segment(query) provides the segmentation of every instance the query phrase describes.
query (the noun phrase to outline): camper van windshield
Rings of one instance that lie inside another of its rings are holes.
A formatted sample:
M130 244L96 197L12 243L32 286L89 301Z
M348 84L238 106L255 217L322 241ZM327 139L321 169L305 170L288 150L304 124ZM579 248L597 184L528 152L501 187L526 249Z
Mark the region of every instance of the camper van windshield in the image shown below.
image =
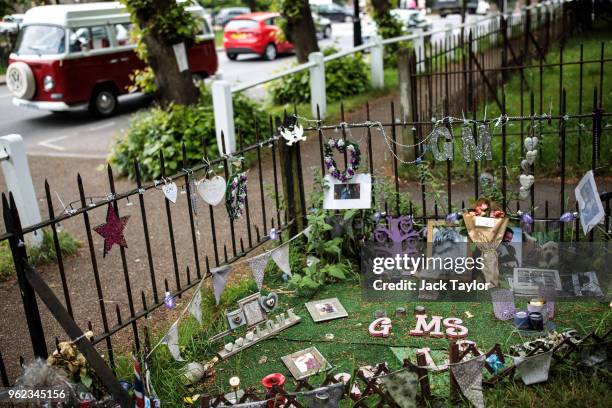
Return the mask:
M30 25L23 28L20 33L16 45L15 52L20 55L46 55L61 54L65 52L65 32L64 28L46 25Z

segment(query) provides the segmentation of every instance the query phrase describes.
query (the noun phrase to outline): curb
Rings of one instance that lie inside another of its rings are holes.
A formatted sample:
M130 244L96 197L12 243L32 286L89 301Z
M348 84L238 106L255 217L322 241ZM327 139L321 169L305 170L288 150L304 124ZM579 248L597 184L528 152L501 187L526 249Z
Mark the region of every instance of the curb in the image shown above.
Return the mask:
M0 85L4 85L6 82L6 80L5 75L0 75Z

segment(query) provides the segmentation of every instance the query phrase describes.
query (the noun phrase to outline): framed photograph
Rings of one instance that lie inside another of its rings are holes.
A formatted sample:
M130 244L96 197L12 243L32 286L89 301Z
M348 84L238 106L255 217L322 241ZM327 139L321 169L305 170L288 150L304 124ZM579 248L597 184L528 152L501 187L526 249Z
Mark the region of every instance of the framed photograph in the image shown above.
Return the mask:
M245 318L247 326L252 326L262 322L266 319L266 313L261 307L259 302L260 294L259 292L251 295L238 301L239 308L243 311Z
M497 249L498 257L498 264L501 269L507 269L511 272L514 268L522 266L522 252L523 232L521 226L507 226L500 244Z
M575 296L584 297L599 297L604 296L596 274L593 270L588 272L576 273L572 274L572 281L574 289Z
M243 310L238 308L237 310L231 311L226 313L226 318L228 322L228 326L231 331L239 327L246 325L246 318Z
M301 380L326 369L328 365L327 361L315 347L311 347L288 355L281 358L283 362L287 367L292 375L297 380Z
M331 320L349 316L345 309L337 298L330 298L328 299L316 300L308 302L305 305L314 322L319 322Z
M371 208L371 194L372 190L371 181L371 175L363 173L354 175L348 182L342 182L329 175L325 176L326 184L330 187L325 191L323 209L367 209Z
M518 294L538 294L543 289L559 291L563 290L558 270L529 268L514 268L514 275L513 290Z
M605 216L605 212L597 188L592 170L585 174L575 189L575 196L579 209L581 226L585 235L589 233L591 229L602 221Z

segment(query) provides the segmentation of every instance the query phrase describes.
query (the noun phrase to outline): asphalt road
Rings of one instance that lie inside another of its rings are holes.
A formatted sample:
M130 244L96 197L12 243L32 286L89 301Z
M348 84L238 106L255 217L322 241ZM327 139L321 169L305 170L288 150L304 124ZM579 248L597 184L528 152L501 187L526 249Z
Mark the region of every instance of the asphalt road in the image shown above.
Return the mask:
M92 158L105 158L109 152L113 137L120 137L122 130L126 128L131 116L148 105L147 98L136 95L130 95L120 98L119 114L107 119L94 119L87 111L56 114L45 111L39 111L15 107L12 103L12 98L6 86L2 85L0 89L0 135L16 133L22 135L25 141L28 155ZM232 83L237 83L268 75L291 65L296 60L293 55L283 55L274 61L265 61L257 56L245 55L239 56L237 61L229 61L223 52L219 52L219 68L224 78ZM334 44L341 49L351 48L352 44L352 23L339 23L333 25L332 38L320 41L320 46L325 47ZM456 25L460 22L459 16L450 16L445 19L433 18L434 30L442 28L447 24ZM247 91L253 96L260 97L266 91L261 88Z

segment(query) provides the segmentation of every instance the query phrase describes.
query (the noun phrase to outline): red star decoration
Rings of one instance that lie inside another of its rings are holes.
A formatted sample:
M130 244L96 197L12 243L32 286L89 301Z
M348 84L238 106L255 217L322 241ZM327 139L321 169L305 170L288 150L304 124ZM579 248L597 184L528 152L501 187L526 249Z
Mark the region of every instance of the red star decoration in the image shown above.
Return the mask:
M95 227L94 230L96 232L104 238L104 247L103 258L109 252L114 244L127 248L127 244L123 232L130 216L118 217L110 202L108 206L106 219L106 223Z

